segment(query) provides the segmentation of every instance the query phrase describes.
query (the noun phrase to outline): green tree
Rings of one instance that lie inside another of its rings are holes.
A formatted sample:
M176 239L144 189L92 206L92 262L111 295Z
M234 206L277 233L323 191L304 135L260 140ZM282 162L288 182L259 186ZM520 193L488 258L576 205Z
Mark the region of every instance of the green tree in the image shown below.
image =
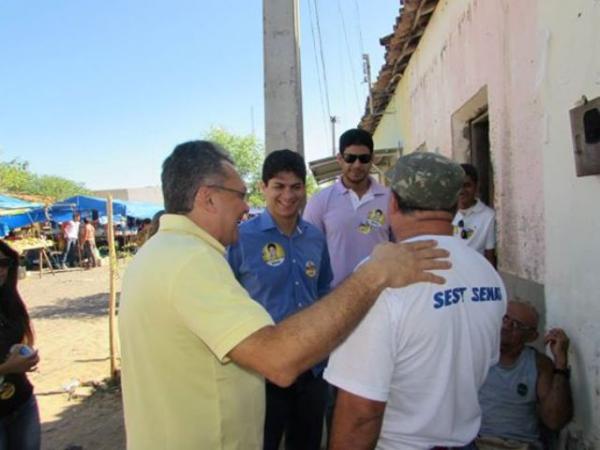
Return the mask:
M260 191L259 185L261 177L262 164L264 155L264 146L255 136L251 135L239 136L231 133L225 129L220 127L212 127L205 135L205 139L218 143L226 149L231 155L236 164L237 169L247 186L249 194L249 205L259 207L264 205L264 199Z
M25 194L36 195L50 198L56 200L79 194L88 194L90 191L82 184L63 178L55 176L38 175L30 172L29 167L29 163L17 160L13 160L8 162L0 162L0 191L10 194Z
M264 159L264 144L252 135L237 136L231 133L225 129L220 127L213 127L205 134L204 138L219 144L228 150L236 164L237 169L248 188L249 194L249 205L256 207L264 207L265 201L260 189L260 185L262 170L262 166ZM309 172L307 177L306 184L307 195L309 196L320 190L312 174Z

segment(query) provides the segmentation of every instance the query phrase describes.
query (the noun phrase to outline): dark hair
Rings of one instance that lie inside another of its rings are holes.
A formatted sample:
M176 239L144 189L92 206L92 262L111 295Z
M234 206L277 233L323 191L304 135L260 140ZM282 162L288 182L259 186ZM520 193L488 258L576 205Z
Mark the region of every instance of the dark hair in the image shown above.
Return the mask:
M170 156L163 161L161 178L165 209L166 213L183 214L192 211L194 198L200 186L210 178L223 178L225 174L223 166L223 162L234 164L227 151L217 144L209 141L191 141L176 146Z
M26 308L17 288L18 269L19 255L8 244L0 240L0 251L9 259L11 263L8 269L7 277L4 283L0 288L0 311L8 321L19 323L23 329L23 335L19 338L28 345L33 346L34 342L34 338L29 316Z
M85 223L83 224L89 224L90 222L89 218L84 218L83 222Z
M306 168L304 160L301 155L288 149L272 151L264 160L262 171L262 180L265 185L274 177L281 172L291 172L297 176L305 183L306 181Z
M465 163L460 165L463 169L466 175L471 178L471 179L476 185L478 182L478 172L475 166L471 165L473 164L471 164Z
M361 129L356 128L354 129L350 129L346 131L340 136L339 141L339 151L342 155L347 147L353 145L360 145L368 147L370 153L373 153L374 146L372 137L370 133L366 131Z
M400 211L405 214L409 214L418 211L430 211L430 208L425 208L413 205L412 205L407 202L398 194L392 190L393 195L397 206ZM456 212L457 206L456 204L449 208L436 210L439 211L443 211L451 213L453 216Z
M268 243L267 245L267 249L271 249L272 248L276 250L277 248L275 244L273 243Z

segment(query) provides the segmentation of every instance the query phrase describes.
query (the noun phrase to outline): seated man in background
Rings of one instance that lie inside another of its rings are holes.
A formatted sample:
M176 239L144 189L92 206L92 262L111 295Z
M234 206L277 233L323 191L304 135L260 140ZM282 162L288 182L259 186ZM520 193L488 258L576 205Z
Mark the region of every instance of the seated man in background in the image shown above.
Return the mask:
M572 418L573 408L569 380L568 355L569 340L564 331L558 328L551 329L544 338L544 343L549 345L554 361L526 344L531 343L537 339L539 317L535 308L526 302L510 301L504 318L501 335L500 360L498 364L491 368L487 378L479 393L480 403L482 410L482 424L477 445L479 449L508 448L524 449L533 448L541 448L539 422L551 430L559 430Z
M496 267L496 250L495 211L483 203L477 196L479 188L478 173L476 168L470 164L460 164L465 172L465 180L458 199L458 211L453 219L454 235L466 241L467 245L484 255L493 266Z

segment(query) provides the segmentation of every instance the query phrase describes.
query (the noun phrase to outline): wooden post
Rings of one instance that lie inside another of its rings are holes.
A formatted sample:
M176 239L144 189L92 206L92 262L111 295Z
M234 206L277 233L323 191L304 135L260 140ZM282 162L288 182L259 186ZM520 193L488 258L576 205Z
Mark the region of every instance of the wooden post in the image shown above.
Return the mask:
M110 287L109 304L109 329L110 369L110 377L113 378L117 376L116 351L116 337L115 332L116 310L116 293L115 280L117 264L114 237L113 214L113 208L112 195L108 195L107 202L107 216L108 221L107 228L107 232L109 252L109 283Z

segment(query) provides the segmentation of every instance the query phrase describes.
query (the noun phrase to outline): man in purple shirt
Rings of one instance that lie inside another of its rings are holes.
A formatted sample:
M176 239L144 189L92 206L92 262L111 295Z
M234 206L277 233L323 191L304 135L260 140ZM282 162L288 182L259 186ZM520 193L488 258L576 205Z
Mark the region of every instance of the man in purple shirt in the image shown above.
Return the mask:
M313 224L325 234L330 254L334 277L331 287L335 287L351 274L360 261L369 256L376 244L390 239L390 231L387 214L390 191L369 175L373 157L373 139L367 131L359 129L349 129L340 136L338 160L342 174L335 184L312 196L307 205L304 214L304 219Z

